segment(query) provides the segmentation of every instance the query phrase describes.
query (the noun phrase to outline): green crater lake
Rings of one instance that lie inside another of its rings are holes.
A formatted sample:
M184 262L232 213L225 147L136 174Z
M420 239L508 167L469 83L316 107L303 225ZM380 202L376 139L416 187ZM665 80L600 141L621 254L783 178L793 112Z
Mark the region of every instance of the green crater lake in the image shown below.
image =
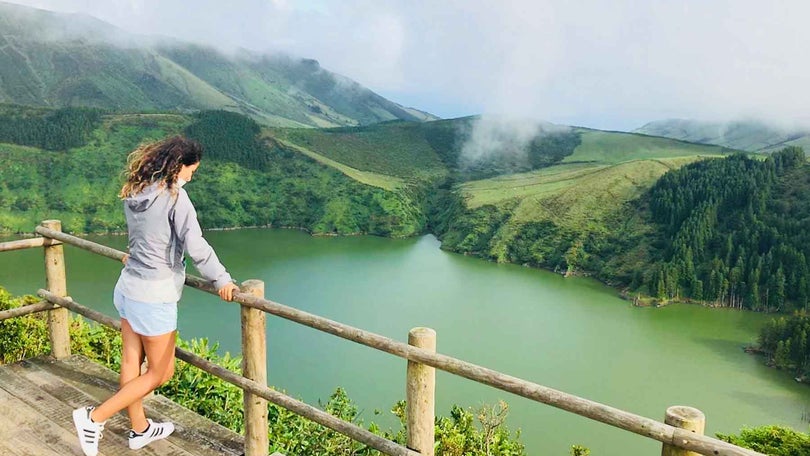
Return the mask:
M402 341L413 326L429 326L437 331L439 352L660 421L669 405L690 405L700 409L707 415L707 434L738 432L742 427L781 423L807 433L808 425L804 420L810 412L810 389L741 350L756 340L759 328L770 316L733 310L674 305L659 309L635 308L617 296L616 291L588 278L565 278L549 272L512 265L497 264L442 251L434 236L396 240L372 237L316 238L291 230L244 230L206 233L232 275L240 281L252 278L265 280L267 298ZM376 421L386 428L395 426L395 419L388 411L397 400L404 398L406 361L272 316L268 318L269 383L312 404L325 401L338 385L344 387L362 411L364 422ZM595 455L648 455L661 453L659 443L439 371L437 375L437 414L448 415L452 404L473 407L503 399L510 404L509 429L520 429L529 455L567 455L571 444L587 445ZM179 327L182 338L207 338L220 343L222 351L239 352L240 326L238 306L188 288L180 306ZM120 268L116 262L67 246L68 292L78 302L115 316L110 296ZM38 249L0 254L0 283L15 294L33 293L44 284L42 252ZM127 239L121 236L94 236L91 240L122 249Z

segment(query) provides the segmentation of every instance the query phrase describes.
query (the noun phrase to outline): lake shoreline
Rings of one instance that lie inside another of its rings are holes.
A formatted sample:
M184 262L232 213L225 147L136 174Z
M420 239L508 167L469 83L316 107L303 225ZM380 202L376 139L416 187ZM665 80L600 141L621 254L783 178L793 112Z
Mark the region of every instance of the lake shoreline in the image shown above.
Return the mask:
M664 307L673 304L684 304L712 308L733 309L732 307L724 306L711 302L688 299L684 300L664 300L639 293L630 292L626 287L622 287L604 280L589 272L578 270L573 271L569 270L562 271L557 269L550 269L529 264L507 263L558 274L566 278L573 277L584 277L593 279L617 292L620 298L630 302L634 307L651 307L655 308ZM250 226L219 227L204 228L202 232L222 232L248 230L269 229L294 230L306 233L313 237L346 237L369 236L390 239L408 239L404 237L379 236L362 232L346 234L330 233L314 233L305 227L293 226L254 225ZM85 233L65 232L71 235L84 238L91 236L124 236L129 233L123 231L106 231ZM15 236L19 236L23 239L38 237L38 233L32 232L24 233L0 233L0 242L6 241ZM498 264L499 262L474 253L458 252L444 248L440 245L440 249L447 252L475 258ZM777 313L747 309L734 309L755 313L782 315ZM414 238L427 235L431 235L442 241L434 233L427 232L408 237Z

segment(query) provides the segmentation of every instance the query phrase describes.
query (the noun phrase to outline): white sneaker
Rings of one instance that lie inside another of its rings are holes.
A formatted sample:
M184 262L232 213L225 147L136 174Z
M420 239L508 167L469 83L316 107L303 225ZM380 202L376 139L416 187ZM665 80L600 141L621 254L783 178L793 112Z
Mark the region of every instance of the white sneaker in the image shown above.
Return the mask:
M94 407L83 407L73 411L73 419L81 447L86 456L96 456L98 453L98 448L99 442L102 437L102 432L104 428L105 422L97 423L91 420L90 415Z
M128 440L130 449L139 449L154 441L166 438L175 430L174 424L170 422L162 423L155 423L150 419L146 419L149 424L146 430L142 433L137 433L133 430L130 430Z

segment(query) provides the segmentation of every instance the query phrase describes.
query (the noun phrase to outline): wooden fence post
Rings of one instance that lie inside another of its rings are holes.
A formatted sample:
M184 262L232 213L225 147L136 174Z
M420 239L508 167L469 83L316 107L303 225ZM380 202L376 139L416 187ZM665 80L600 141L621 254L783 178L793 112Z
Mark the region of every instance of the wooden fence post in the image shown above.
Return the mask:
M420 452L424 456L434 456L435 426L435 368L408 360L407 367L406 392L407 440L407 448ZM436 351L436 333L433 329L421 327L410 329L408 337L408 344L420 348L434 352Z
M62 307L58 307L48 312L48 328L51 347L51 356L58 360L66 358L70 356L69 316L68 309ZM67 296L66 283L66 275L63 246L60 244L52 245L45 243L44 252L46 279L46 289L57 296L63 297ZM47 220L41 222L41 226L56 231L61 231L61 220Z
M679 437L677 430L673 440L683 439L688 440L690 432L696 434L703 435L705 430L705 415L698 409L686 406L672 406L667 409L665 419L665 423L685 431ZM661 456L702 456L698 453L689 451L664 443L662 449Z
M263 385L267 384L266 325L266 317L263 311L245 306L241 306L242 350L242 373L244 377L258 382ZM249 392L245 391L244 396L245 450L245 456L267 456L269 451L268 422L268 404L266 399ZM259 298L265 299L265 283L260 280L248 280L242 283L241 291Z

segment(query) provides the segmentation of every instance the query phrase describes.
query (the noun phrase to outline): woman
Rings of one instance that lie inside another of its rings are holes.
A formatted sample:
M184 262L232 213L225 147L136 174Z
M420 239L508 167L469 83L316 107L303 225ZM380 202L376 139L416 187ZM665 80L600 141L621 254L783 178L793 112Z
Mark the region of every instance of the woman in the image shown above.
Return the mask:
M203 277L212 282L223 300L230 301L238 289L210 246L203 238L194 207L182 186L192 179L202 157L202 147L196 142L177 136L158 142L139 147L128 157L127 178L119 196L123 199L129 237L129 255L124 257L124 266L114 292L114 304L121 317L122 339L123 343L119 391L100 406L79 408L72 413L82 449L87 456L96 456L105 421L126 407L130 419L129 448L137 449L171 434L174 429L173 423L156 423L146 418L142 403L142 398L172 377L174 370L174 355L177 320L177 303L181 296L185 278L185 251ZM147 373L140 375L140 367L145 355L148 365Z

